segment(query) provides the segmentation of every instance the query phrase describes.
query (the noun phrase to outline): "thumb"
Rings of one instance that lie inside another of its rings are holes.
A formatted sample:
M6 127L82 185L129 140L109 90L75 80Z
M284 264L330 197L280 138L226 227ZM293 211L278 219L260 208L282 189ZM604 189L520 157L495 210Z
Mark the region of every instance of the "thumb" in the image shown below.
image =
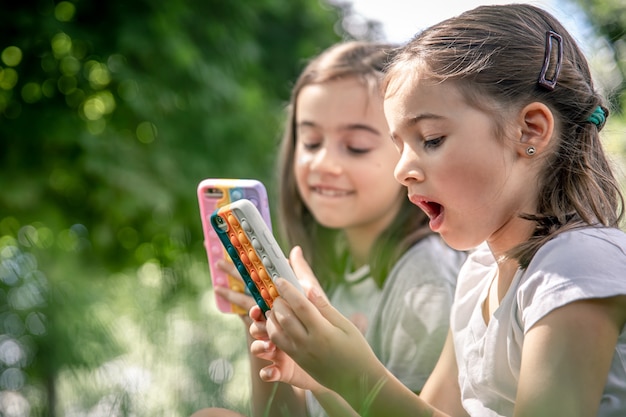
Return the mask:
M324 294L320 292L320 287L311 287L307 292L307 297L317 308L319 310L327 309L328 307L332 307L328 299Z
M304 290L307 297L325 319L334 325L343 328L343 323L348 320L331 305L319 282L308 263L304 257L302 250L299 246L295 246L290 252L289 259L290 263Z
M331 305L328 299L324 294L319 292L318 288L312 287L307 293L307 297L317 309L322 316L330 323L337 327L343 328L342 323L347 319L337 310Z
M301 247L295 245L290 252L289 259L291 265L296 275L308 298L312 300L311 296L317 296L322 297L327 300L327 297L308 263L304 257Z

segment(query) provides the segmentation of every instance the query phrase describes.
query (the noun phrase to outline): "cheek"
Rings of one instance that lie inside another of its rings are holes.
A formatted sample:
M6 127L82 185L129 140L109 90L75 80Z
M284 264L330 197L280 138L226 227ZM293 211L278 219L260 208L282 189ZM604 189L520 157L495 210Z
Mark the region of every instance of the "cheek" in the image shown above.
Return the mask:
M388 149L385 149L385 152L381 152L371 159L371 163L369 169L375 169L378 173L374 175L383 175L387 177L394 178L394 173L396 166L400 160L400 155L398 151L393 146Z
M505 174L503 168L502 161L497 161L493 159L481 159L468 156L465 163L455 164L446 174L447 180L447 184L443 185L449 192L465 202L466 209L472 211L475 209L481 210L487 208L497 200L498 195L502 192Z
M380 160L372 160L371 163L364 164L357 170L353 170L351 177L354 184L357 184L364 189L375 189L378 197L385 199L398 194L403 186L397 181L394 175L394 170L396 161L386 160L381 162Z
M310 164L312 159L311 154L303 152L296 151L294 155L293 168L293 172L296 182L297 187L301 195L306 189L306 182Z
M313 155L309 152L305 152L299 149L297 149L294 156L294 168L297 170L307 169L313 159Z

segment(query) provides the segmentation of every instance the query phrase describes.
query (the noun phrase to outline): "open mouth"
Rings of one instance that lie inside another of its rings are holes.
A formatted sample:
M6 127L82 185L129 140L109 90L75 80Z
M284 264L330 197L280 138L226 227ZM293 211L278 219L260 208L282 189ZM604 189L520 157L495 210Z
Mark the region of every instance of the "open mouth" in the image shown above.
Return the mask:
M430 219L436 218L441 214L443 210L443 206L441 204L431 201L424 200L419 198L411 198L411 201L425 212Z
M441 213L443 209L443 208L440 204L433 202L423 202L420 206L431 219L434 218L438 217Z

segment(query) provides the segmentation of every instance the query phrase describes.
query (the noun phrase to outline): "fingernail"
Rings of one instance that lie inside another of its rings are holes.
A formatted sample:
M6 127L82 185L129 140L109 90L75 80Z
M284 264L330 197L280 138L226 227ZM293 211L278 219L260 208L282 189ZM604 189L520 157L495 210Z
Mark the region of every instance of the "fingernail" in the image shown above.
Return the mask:
M264 341L263 347L266 353L267 352L273 352L275 349L275 345L272 343L268 341Z

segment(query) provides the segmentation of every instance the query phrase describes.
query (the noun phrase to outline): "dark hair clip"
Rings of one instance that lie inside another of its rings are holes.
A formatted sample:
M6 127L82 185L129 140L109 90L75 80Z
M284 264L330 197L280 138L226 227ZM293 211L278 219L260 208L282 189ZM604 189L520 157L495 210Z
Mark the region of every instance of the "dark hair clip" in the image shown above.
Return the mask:
M562 37L552 30L546 32L546 39L544 60L540 75L538 80L538 84L546 89L553 90L557 83L558 76L560 72L562 58L563 54L562 41ZM555 39L558 48L557 53L557 60L554 66L554 71L551 78L546 78L546 74L551 63L552 51L552 43Z

